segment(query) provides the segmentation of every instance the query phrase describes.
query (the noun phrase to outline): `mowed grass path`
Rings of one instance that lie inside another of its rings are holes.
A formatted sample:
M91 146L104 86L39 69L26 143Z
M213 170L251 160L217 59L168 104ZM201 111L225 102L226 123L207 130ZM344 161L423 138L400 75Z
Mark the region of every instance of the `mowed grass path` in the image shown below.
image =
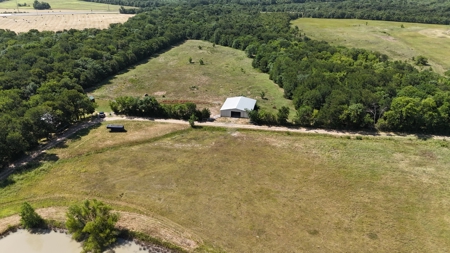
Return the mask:
M450 27L445 25L439 25L395 22L385 21L360 20L352 19L322 19L302 18L295 21L291 24L296 25L312 39L323 40L327 41L334 45L340 45L352 48L362 48L383 53L395 60L404 60L413 63L412 58L421 55L429 58L430 66L437 72L442 73L450 69L450 63L448 59L450 56ZM400 28L403 23L404 28Z
M21 202L27 200L36 206L63 205L85 198L99 198L119 209L126 209L166 218L180 225L199 236L208 244L229 252L443 252L450 248L450 191L449 180L450 144L446 141L377 138L349 139L343 137L321 136L211 128L192 129L176 125L126 121L127 133L108 133L103 125L82 133L61 147L50 151L47 160L33 171L13 176L10 185L0 187L0 217L18 212Z
M241 95L256 99L261 107L269 111L275 112L274 107L289 106L292 110L292 116L294 108L291 101L283 98L283 90L270 80L268 75L253 69L251 65L252 59L246 57L243 51L216 45L214 48L212 43L195 40L189 40L135 67L124 73L113 77L94 89L90 94L94 95L99 106L98 111L110 111L108 101L123 95L142 97L145 93L154 96L159 100L192 101L198 103L200 107L209 107L213 114L219 114L219 109L227 97ZM261 90L265 92L267 100L260 99ZM202 58L205 65L198 64ZM188 63L191 56L193 63Z

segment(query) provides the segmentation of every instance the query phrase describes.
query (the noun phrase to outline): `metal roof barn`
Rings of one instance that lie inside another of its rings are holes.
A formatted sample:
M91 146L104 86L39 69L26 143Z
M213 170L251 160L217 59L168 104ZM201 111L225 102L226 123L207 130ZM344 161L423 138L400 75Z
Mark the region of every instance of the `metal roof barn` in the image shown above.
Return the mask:
M220 110L220 113L221 117L229 117L244 118L248 118L248 114L247 114L246 110L253 110L255 106L256 102L256 100L241 96L239 97L235 97L227 98Z

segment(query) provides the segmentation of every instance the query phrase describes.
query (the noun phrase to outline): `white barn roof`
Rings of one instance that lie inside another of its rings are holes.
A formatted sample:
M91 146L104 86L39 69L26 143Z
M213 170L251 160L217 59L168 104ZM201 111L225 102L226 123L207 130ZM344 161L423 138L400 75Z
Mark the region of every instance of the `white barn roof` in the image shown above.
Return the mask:
M256 100L240 96L241 97L235 97L227 98L220 110L223 111L221 110L239 109L237 110L245 111L246 109L251 110L253 110L256 103Z

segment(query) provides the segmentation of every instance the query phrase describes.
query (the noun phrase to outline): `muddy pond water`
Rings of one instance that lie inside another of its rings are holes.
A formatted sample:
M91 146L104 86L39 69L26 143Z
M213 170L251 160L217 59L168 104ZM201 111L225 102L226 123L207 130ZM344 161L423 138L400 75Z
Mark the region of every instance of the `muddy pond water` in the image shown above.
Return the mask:
M8 235L0 239L0 252L9 253L79 253L82 251L81 244L71 239L70 235L63 233L50 230L43 233L31 233L26 230L20 229L15 232ZM155 252L160 252L159 250L155 251L150 249L145 249L131 241L119 240L118 244L109 252L120 253L132 253Z

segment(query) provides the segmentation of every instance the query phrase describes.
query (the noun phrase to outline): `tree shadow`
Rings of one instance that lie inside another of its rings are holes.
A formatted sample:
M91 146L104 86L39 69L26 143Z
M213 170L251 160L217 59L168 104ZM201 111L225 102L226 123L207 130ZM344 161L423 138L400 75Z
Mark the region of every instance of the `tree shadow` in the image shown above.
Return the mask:
M10 185L13 185L15 182L15 180L10 176L4 180L0 181L0 189L4 188Z
M55 148L66 148L68 147L67 142L67 140L73 141L77 141L81 140L82 137L86 136L93 130L98 128L102 126L101 122L99 122L91 126L80 130L67 137L66 141L64 141L56 145Z
M55 154L42 153L30 162L22 166L17 168L5 179L0 181L0 189L12 185L16 183L14 176L31 172L43 165L46 162L55 162L59 160L59 157Z
M0 171L0 188L6 187L15 183L14 176L18 174L27 173L36 169L43 165L46 162L55 162L59 160L59 157L55 154L43 152L39 155L30 161L27 157L22 158L25 164L19 167L15 168L13 172L9 176L5 178L2 176L2 172L7 173L6 171ZM67 137L66 141L63 141L49 149L56 148L68 148L67 140L75 140L75 141L79 140L84 136L88 135L92 130L98 128L102 125L100 121L92 126L79 130Z
M112 129L108 132L111 133L127 133L127 130L126 129L120 130L114 130Z
M416 139L423 140L428 140L433 138L433 136L429 134L416 134L414 135L418 138Z

